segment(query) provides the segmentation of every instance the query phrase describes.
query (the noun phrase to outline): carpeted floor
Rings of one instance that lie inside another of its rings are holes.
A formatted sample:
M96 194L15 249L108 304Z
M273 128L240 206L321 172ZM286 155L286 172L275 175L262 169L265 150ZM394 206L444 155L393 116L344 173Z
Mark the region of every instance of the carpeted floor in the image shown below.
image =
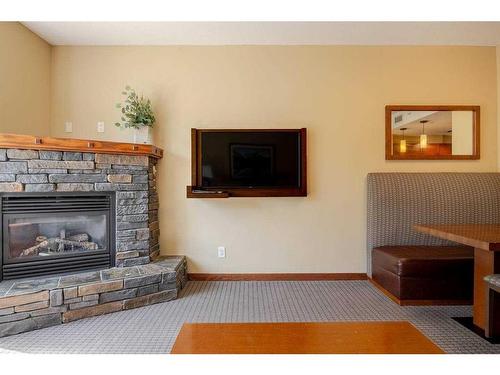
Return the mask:
M392 302L367 281L302 281L244 282L188 282L178 299L174 301L82 320L67 324L0 339L0 352L53 353L169 353L183 322L266 322L333 321L408 320L448 353L500 353L500 345L492 345L469 331L450 317L471 316L471 306L429 307L401 307Z

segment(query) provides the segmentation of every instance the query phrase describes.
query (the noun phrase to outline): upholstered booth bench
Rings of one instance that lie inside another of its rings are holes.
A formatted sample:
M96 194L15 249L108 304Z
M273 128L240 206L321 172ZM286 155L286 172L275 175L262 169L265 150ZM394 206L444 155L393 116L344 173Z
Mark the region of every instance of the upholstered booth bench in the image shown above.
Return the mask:
M368 254L368 273L373 283L381 289L392 299L402 305L435 304L464 304L471 303L473 292L473 249L417 232L413 229L413 225L420 224L500 223L500 174L496 173L373 173L368 175L367 248Z

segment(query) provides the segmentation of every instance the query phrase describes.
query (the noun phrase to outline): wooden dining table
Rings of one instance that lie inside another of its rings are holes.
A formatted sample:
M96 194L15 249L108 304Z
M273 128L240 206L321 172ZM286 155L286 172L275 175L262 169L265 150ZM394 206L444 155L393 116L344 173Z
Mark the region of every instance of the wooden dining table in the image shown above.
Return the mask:
M473 305L473 324L483 330L486 328L487 288L484 277L491 274L500 273L500 224L451 224L429 225L421 224L419 225L414 225L414 229L419 232L427 234L443 239L474 247L474 282Z

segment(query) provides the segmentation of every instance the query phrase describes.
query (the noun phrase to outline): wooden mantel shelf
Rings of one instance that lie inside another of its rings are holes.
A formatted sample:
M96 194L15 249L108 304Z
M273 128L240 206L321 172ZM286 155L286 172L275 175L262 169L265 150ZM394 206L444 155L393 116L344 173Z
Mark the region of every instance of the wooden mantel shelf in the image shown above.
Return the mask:
M107 153L117 154L142 155L158 158L162 158L163 154L163 150L155 146L151 145L128 143L94 140L90 140L66 138L38 137L39 136L10 134L0 133L0 148L11 148L26 149L43 150L66 151L84 152Z

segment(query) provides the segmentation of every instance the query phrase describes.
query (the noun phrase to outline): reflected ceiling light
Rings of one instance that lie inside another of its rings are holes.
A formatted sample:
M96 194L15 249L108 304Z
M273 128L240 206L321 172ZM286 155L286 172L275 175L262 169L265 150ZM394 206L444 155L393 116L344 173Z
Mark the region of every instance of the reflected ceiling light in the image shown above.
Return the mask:
M402 128L400 129L402 132L402 137L403 137L400 141L400 153L406 153L407 149L407 147L404 132L408 128Z
M420 136L420 145L421 149L423 149L427 147L428 143L427 135L425 133L425 127L424 129L425 124L429 122L428 120L421 120L420 122L422 125L422 133Z

